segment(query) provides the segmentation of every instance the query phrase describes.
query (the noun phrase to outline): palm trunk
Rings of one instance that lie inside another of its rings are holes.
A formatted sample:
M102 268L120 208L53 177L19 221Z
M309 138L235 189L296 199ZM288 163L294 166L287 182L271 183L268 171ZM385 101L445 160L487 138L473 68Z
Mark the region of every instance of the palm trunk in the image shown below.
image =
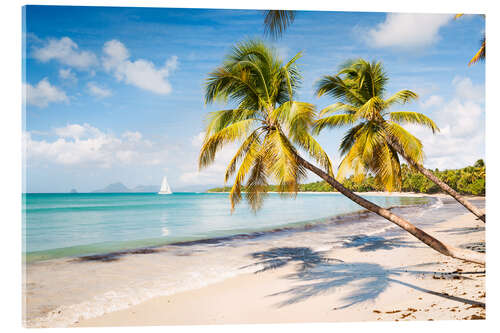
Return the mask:
M392 140L388 140L388 144L394 149L410 164L417 170L437 185L444 191L450 195L454 198L467 209L475 215L482 221L485 222L486 218L484 212L473 205L457 192L444 182L442 181L429 170L424 167L415 161L406 154L400 145Z
M443 243L412 224L404 219L394 214L390 211L375 204L369 201L349 190L331 176L319 168L306 161L301 157L297 155L297 159L300 164L320 177L338 191L359 205L387 219L400 227L433 249L440 253L448 256L466 261L485 265L485 254L469 250L457 248Z

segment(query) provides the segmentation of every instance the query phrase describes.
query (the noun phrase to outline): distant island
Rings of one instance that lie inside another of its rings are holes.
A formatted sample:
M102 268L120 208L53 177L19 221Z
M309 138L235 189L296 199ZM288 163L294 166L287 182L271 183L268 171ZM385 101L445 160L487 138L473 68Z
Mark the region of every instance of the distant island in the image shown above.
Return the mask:
M161 186L157 185L139 185L133 188L129 188L124 185L123 183L119 182L115 183L113 183L101 189L95 190L91 192L94 193L145 193L158 192Z
M132 188L129 188L120 182L116 182L108 185L104 188L91 191L91 193L157 193L160 189L160 185L139 185ZM219 186L215 184L209 184L207 185L191 185L185 186L178 188L173 188L173 192L205 192L211 188ZM70 193L76 193L75 191Z
M485 195L485 166L484 161L480 158L474 165L459 169L453 169L441 171L437 169L433 170L434 174L444 181L453 188L464 194L483 196ZM402 176L402 181L401 192L410 192L431 194L440 192L440 188L420 173L411 169L404 163L401 170ZM345 187L352 191L361 192L384 191L384 188L376 183L374 177L368 175L362 182L355 182L352 176L342 182ZM323 180L311 183L299 185L299 192L336 192L333 188ZM206 192L230 192L231 186L211 188ZM268 192L278 192L278 185L269 185Z

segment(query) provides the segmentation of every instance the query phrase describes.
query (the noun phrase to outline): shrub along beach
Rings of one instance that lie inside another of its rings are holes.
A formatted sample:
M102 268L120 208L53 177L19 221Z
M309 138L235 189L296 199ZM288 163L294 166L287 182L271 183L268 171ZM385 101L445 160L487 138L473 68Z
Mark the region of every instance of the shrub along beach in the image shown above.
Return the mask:
M468 195L485 196L485 168L483 160L478 160L473 166L467 167L461 169L441 171L437 169L433 170L434 174L453 188L457 189L460 193ZM406 165L402 165L402 178L401 191L405 192L429 194L442 193L439 187L420 173L413 170ZM383 187L376 183L375 179L372 175L368 175L358 182L354 180L354 176L350 176L342 181L342 185L348 189L355 192L363 192L384 191ZM324 181L315 182L299 185L299 192L335 192L337 191ZM229 192L232 188L229 186L208 189L208 192ZM278 185L268 185L268 192L278 192ZM243 185L242 190L246 190Z

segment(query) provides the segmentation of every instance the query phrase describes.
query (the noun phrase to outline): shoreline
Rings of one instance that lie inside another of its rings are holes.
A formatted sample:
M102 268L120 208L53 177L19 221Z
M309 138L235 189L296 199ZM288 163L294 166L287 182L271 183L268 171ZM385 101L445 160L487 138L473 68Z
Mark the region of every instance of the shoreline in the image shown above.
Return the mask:
M29 257L43 256L49 253L57 251L65 250L65 248L58 248L42 251L35 251L28 253L22 253L23 264L27 264L44 261L71 258L76 260L90 258L103 258L107 257L111 258L143 251L153 250L168 246L185 246L199 244L209 244L218 243L240 239L253 239L280 233L293 232L297 232L312 229L331 224L344 219L351 221L354 219L364 219L369 211L359 206L359 209L351 212L337 214L316 219L299 221L290 223L286 223L268 228L248 230L241 229L235 229L234 233L222 236L217 236L202 238L188 238L184 240L177 240L153 245L149 245L118 249L109 251L61 256L48 257L40 259L26 259ZM413 193L403 193L406 195L399 195L398 192L362 192L374 196L384 196L405 197L420 198L424 197L431 198L443 198L443 196L435 195L428 195L424 196ZM424 207L430 203L416 203L390 206L386 209L403 208L408 208L417 206ZM299 192L303 194L313 194L318 193L326 195L342 195L337 192Z
M364 321L483 319L485 315L484 309L485 295L485 280L484 267L476 264L465 263L439 254L415 241L408 235L391 240L394 245L364 252L363 247L333 248L326 251L313 250L306 258L296 258L287 262L283 267L265 270L259 273L245 273L199 288L164 296L158 296L123 310L108 313L98 317L80 320L72 326L79 327L112 326L169 325L276 323ZM427 231L454 245L484 241L484 224L475 220L472 214L464 214L440 223ZM316 259L320 255L329 260L305 270L300 266ZM266 261L262 260L259 267L266 268ZM197 311L197 316L192 316L193 311Z

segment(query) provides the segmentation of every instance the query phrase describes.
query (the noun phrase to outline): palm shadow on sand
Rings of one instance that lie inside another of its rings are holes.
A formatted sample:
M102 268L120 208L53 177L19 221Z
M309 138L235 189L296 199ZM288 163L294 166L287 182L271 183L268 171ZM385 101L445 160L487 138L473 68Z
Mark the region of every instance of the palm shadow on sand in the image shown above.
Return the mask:
M374 251L382 249L387 250L404 247L407 248L413 248L422 247L415 242L405 240L401 237L386 238L382 237L374 236L369 236L362 234L360 235L348 236L343 238L340 242L342 247L347 248L358 248L359 251L363 252L367 252Z
M347 263L340 260L326 257L325 252L315 251L306 247L284 247L280 248L272 248L266 251L256 252L250 255L258 262L251 264L261 268L254 273L258 273L292 264L297 265L297 271L285 277L303 284L269 295L269 297L287 295L287 299L276 304L278 308L304 301L312 297L330 294L335 292L341 288L352 284L355 288L346 289L346 295L341 299L342 303L333 309L341 309L375 299L385 291L391 284L396 283L426 293L464 303L484 307L484 303L430 290L397 279L404 274L416 275L422 278L432 278L438 274L441 279L468 279L467 275L485 273L483 272L452 272L446 273L414 269L425 265L408 266L393 268L387 268L375 263L359 262Z
M439 230L438 232L444 233L448 233L454 235L464 235L469 234L473 232L483 232L485 231L485 227L483 226L479 227L469 227L455 228L444 230Z

